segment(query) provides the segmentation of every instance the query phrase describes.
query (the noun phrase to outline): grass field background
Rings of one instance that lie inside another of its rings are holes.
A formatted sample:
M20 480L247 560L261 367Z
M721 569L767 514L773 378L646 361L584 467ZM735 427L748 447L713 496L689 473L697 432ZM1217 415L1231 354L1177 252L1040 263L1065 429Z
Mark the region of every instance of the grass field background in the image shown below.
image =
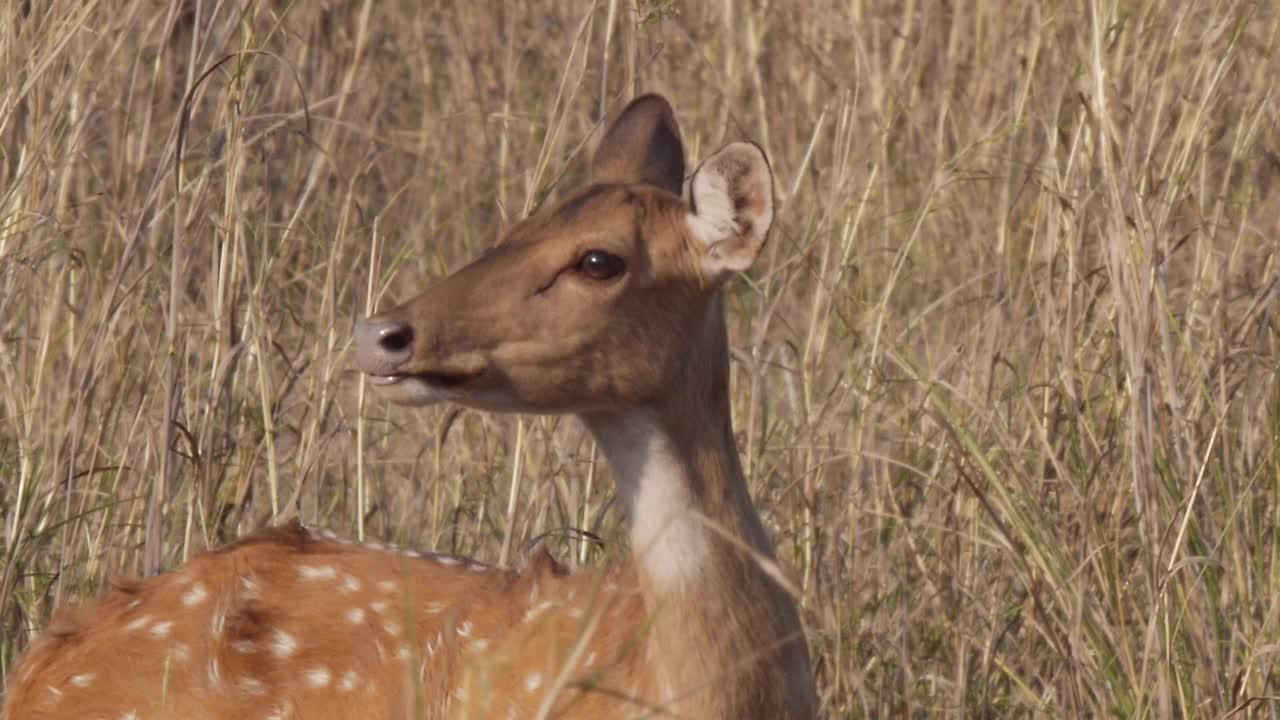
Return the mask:
M265 525L294 517L349 533L509 562L538 537L566 560L594 566L627 556L604 465L576 420L388 407L363 393L351 362L353 319L407 296L481 252L509 224L581 181L600 119L638 92L661 91L674 102L692 163L729 140L753 139L765 147L777 176L778 221L761 265L728 287L736 424L752 490L783 559L799 578L825 717L1280 717L1280 39L1280 10L1270 2L1056 1L537 2L26 0L0 6L0 677L6 674L58 604L99 592L112 575L149 573ZM570 527L596 532L604 546L580 543Z

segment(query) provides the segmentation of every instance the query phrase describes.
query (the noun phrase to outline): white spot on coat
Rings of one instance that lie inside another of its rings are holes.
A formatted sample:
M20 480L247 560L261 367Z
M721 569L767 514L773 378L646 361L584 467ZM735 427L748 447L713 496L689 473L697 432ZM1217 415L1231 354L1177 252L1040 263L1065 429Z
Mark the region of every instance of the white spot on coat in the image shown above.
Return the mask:
M271 651L273 655L279 658L286 658L291 656L297 651L298 645L297 640L288 632L281 630L276 630L273 634L271 642Z
M139 630L149 624L152 616L144 614L131 621L125 626L127 630L134 631Z
M299 567L299 573L302 579L311 581L326 580L334 580L337 576L337 571L332 565L314 566L308 566L304 565Z
M227 608L220 603L214 610L211 616L210 625L210 632L215 637L221 637L224 631L227 615Z
M346 670L337 685L337 691L346 693L354 690L358 681L358 674L353 670Z
M242 591L246 599L257 599L260 595L260 588L255 578L250 574L242 574L239 580Z
M82 674L73 675L69 680L70 684L79 688L86 688L90 686L96 677L94 673L84 673Z
M209 659L207 673L210 685L215 690L221 687L221 670L217 655L212 655Z
M361 582L353 576L349 575L344 575L343 582L339 590L342 594L349 594L354 593L360 590L362 586Z
M328 686L331 680L331 673L327 667L321 666L309 670L304 674L304 678L307 685L314 689L320 689Z
M362 608L356 607L358 608L353 608L347 611L346 616L347 621L351 624L359 624L363 622L365 618L365 612Z
M149 629L149 634L158 639L167 637L170 633L174 624L174 621L163 621L155 624Z
M208 596L208 592L204 584L200 583L195 583L187 592L182 595L181 599L184 606L191 607L195 606L203 602Z
M524 616L524 621L528 622L536 618L558 604L556 602L548 600L540 602L527 610Z

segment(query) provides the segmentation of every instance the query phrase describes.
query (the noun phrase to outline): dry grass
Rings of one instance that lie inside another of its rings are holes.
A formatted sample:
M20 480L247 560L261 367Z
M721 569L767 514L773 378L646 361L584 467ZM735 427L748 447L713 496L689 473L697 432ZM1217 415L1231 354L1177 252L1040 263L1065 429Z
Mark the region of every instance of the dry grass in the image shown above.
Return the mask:
M802 581L825 716L1235 717L1280 715L1280 249L1279 11L1268 2L876 2L557 2L489 3L47 0L5 3L0 18L0 677L61 601L95 592L111 574L146 572L290 515L351 532L497 559L509 533L513 550L546 533L559 553L595 564L626 553L589 440L570 419L517 420L439 408L415 413L360 398L348 355L351 322L376 299L400 298L478 253L508 223L584 176L583 137L635 90L661 90L674 101L694 160L730 138L761 141L779 177L780 220L763 265L730 288L737 420L752 487L784 559ZM567 527L596 529L607 541L603 551L578 543ZM182 104L190 95L190 121L176 162Z

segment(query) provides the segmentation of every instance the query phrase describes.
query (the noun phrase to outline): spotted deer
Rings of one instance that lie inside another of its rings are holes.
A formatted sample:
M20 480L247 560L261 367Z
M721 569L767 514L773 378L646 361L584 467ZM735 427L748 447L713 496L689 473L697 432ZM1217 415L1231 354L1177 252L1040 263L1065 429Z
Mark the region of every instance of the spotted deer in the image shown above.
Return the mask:
M633 560L611 570L567 573L543 551L516 572L461 558L351 542L297 525L267 529L145 581L117 582L109 595L60 614L14 672L7 702L8 720L55 718L239 718L329 720L344 718L813 718L817 708L802 622L744 480L731 423L728 343L720 287L757 258L773 220L772 172L760 148L735 142L709 157L694 173L683 197L685 162L680 132L670 105L657 95L635 99L612 124L593 155L591 183L509 229L489 252L408 302L356 323L354 357L371 384L394 403L422 406L443 401L497 412L576 414L591 432L609 463L629 531Z

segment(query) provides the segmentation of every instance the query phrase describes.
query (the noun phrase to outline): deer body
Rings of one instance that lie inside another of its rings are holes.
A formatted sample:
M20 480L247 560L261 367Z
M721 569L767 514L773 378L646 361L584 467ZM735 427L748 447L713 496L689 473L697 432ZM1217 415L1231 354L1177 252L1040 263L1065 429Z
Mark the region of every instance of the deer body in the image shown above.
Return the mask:
M628 626L626 615L643 613L634 582L622 576L565 575L543 554L519 574L449 556L427 555L347 542L296 525L263 531L229 547L196 558L178 570L142 583L124 583L100 601L61 617L28 653L9 698L9 718L409 718L534 716L568 656L565 651L537 640L569 636L569 625L598 624L590 653L579 658L571 679L618 685L618 692L628 692L634 667L620 631ZM490 692L499 680L516 680L518 691L499 696ZM470 700L471 715L458 712ZM583 708L600 705L584 697Z
M610 127L593 160L593 184L512 228L490 252L409 302L356 325L357 364L390 400L409 405L448 401L495 411L577 414L595 436L612 469L630 533L634 562L613 571L567 574L543 553L518 573L445 556L417 556L351 544L298 527L267 530L144 583L130 584L56 621L16 671L7 706L9 720L76 716L238 718L582 717L809 718L816 712L811 671L796 605L784 586L740 467L730 419L728 345L719 287L754 261L772 221L772 176L759 148L737 142L709 158L692 178L688 202L681 197L685 163L678 128L666 100L647 95L633 102Z

